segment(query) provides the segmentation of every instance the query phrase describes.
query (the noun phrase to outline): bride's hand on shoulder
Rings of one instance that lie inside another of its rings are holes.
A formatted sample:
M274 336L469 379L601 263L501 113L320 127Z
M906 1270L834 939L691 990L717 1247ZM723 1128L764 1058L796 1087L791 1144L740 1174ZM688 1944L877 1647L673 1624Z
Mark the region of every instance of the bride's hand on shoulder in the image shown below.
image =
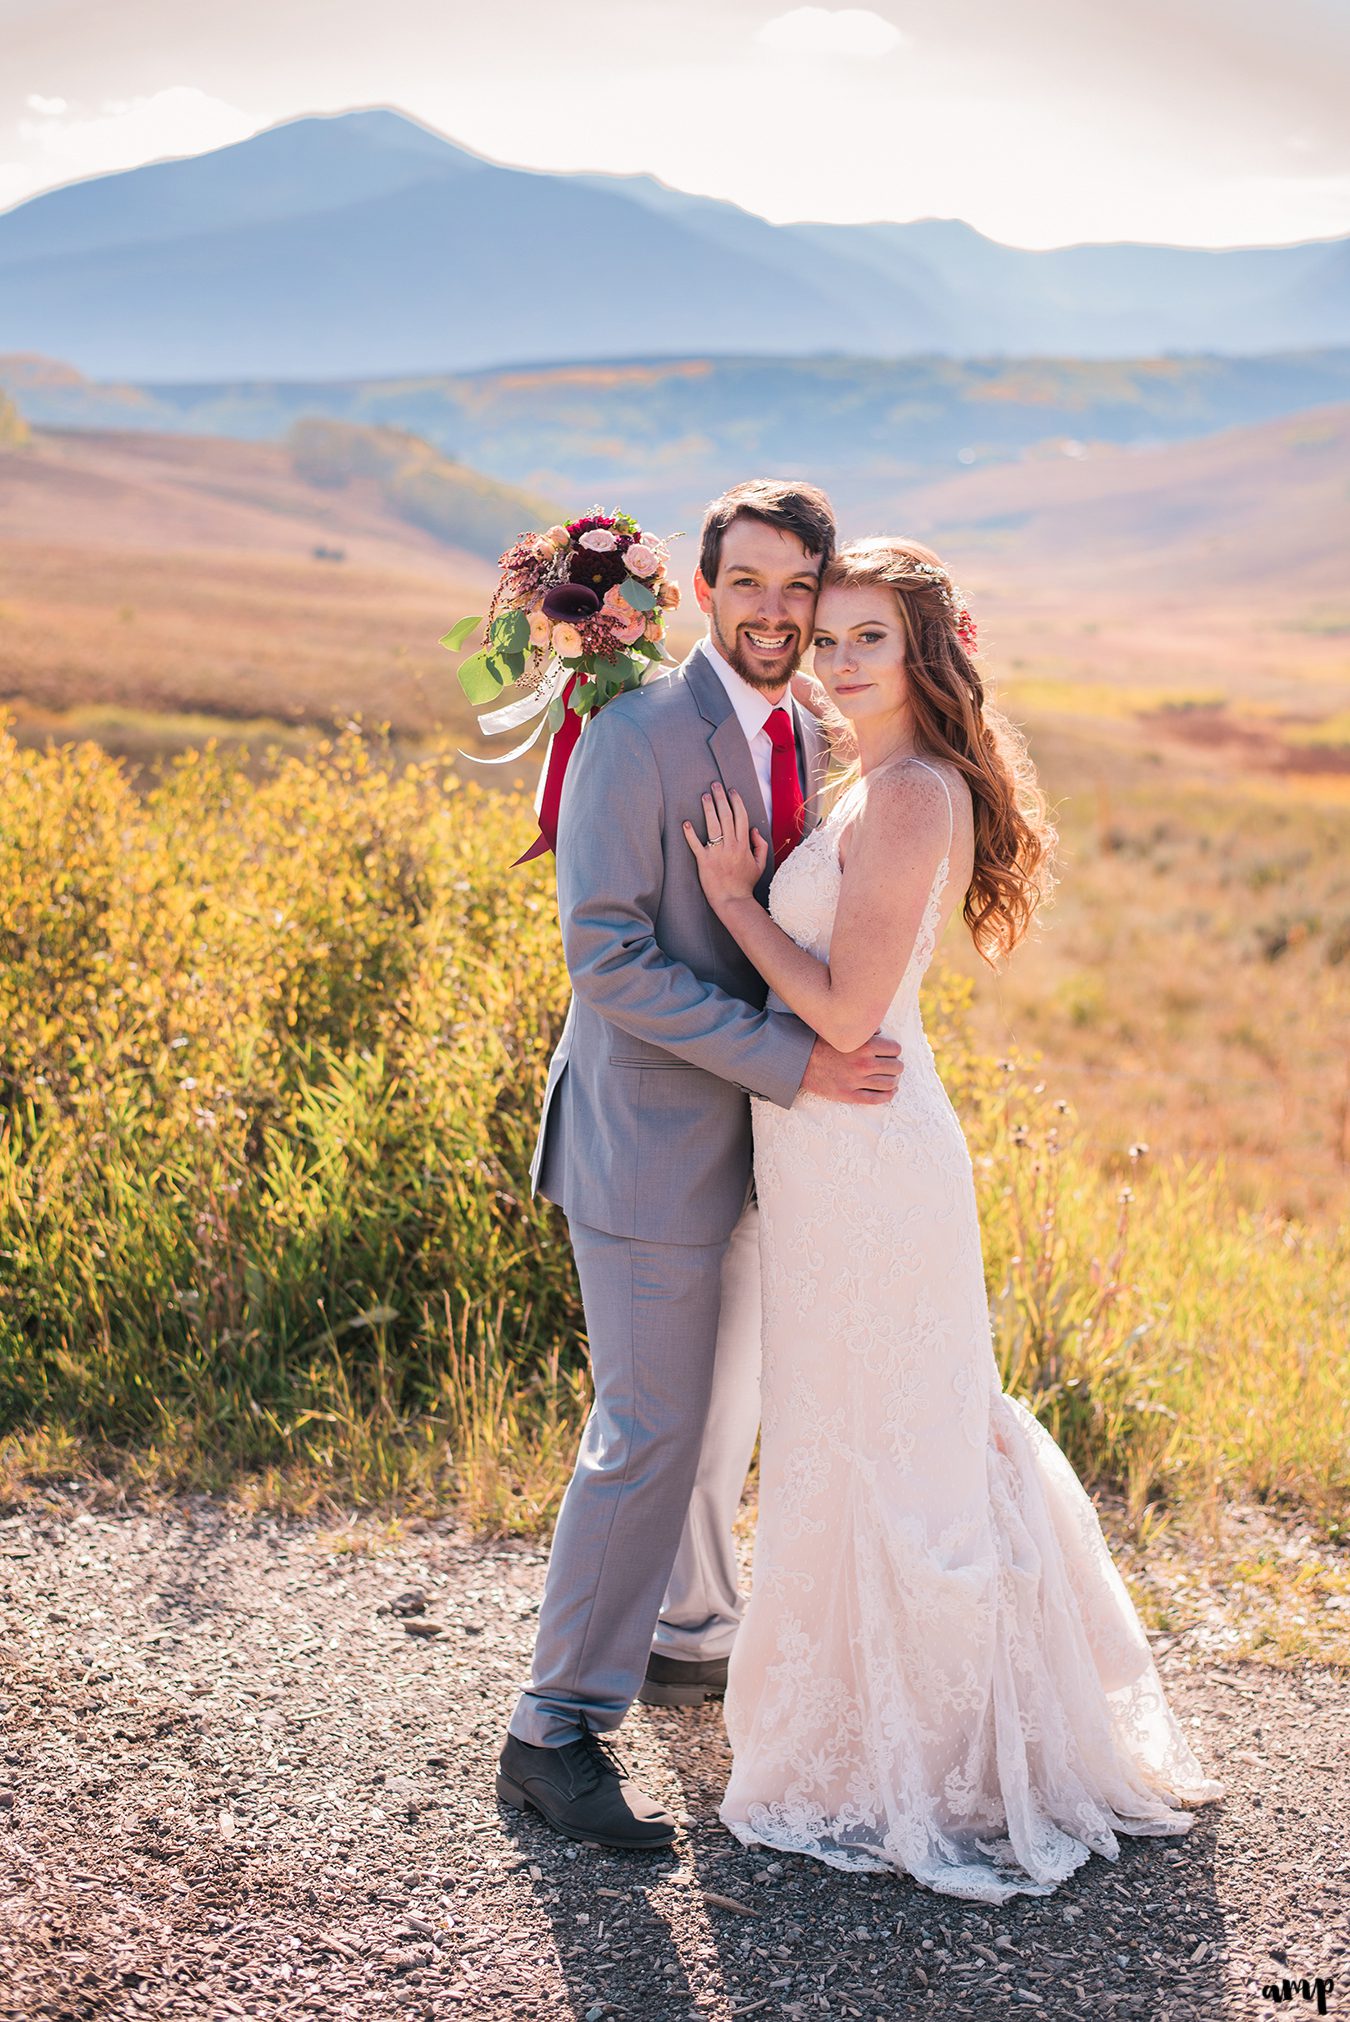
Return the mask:
M734 789L730 797L718 781L702 796L705 838L701 840L693 823L686 820L683 825L686 841L694 854L703 891L714 911L753 897L754 889L768 861L769 843L752 825L742 798Z

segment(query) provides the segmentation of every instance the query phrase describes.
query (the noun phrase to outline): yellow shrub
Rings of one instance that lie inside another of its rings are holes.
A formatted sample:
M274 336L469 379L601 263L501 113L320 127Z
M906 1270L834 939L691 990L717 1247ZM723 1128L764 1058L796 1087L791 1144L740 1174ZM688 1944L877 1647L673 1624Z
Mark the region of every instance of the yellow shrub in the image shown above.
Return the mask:
M509 868L533 829L524 799L485 792L428 763L395 770L381 745L352 733L308 758L274 756L256 775L209 747L175 762L142 797L93 745L24 751L0 728L0 1426L17 1457L81 1450L160 1481L252 1482L265 1499L438 1500L455 1493L480 1518L506 1527L546 1525L565 1481L587 1393L579 1305L562 1218L528 1198L527 1170L547 1061L567 1004L549 864ZM967 1034L971 984L939 970L928 988L927 1021L977 1163L996 1349L1007 1381L1039 1411L1086 1478L1123 1483L1135 1509L1212 1487L1298 1503L1334 1530L1345 1518L1350 1309L1344 1237L1270 1225L1235 1210L1220 1174L1138 1170L1126 1192L1102 1168L1124 1148L1085 1144L1050 1088L974 1054Z

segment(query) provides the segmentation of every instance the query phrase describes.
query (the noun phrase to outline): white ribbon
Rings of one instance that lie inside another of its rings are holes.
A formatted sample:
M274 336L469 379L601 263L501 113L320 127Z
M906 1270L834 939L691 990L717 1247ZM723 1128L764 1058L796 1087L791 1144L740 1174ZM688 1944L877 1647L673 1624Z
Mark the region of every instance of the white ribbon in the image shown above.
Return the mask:
M494 736L508 733L526 723L537 713L547 708L555 696L561 693L568 677L568 671L560 660L554 657L541 686L513 702L497 707L478 718L478 726L484 735Z
M515 762L531 749L545 728L547 712L554 698L561 694L569 677L569 671L556 656L551 662L542 685L525 696L489 711L477 719L478 728L487 736L500 736L519 728L537 715L538 719L525 741L500 757L486 758L460 750L460 755L479 765L502 765Z

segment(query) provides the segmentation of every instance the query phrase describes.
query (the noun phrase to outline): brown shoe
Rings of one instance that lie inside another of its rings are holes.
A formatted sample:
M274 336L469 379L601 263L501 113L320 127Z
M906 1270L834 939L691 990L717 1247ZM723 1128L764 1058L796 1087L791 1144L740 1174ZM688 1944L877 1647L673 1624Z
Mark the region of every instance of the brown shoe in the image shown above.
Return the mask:
M651 1706L674 1707L702 1705L706 1700L724 1698L728 1674L728 1660L724 1658L704 1661L681 1660L653 1651L648 1660L645 1679L637 1694L639 1702Z
M625 1767L601 1735L588 1730L575 1741L556 1748L531 1745L509 1733L499 1760L495 1791L503 1804L518 1809L533 1809L569 1839L594 1842L613 1848L656 1849L669 1846L675 1836L675 1821L664 1809L630 1783Z

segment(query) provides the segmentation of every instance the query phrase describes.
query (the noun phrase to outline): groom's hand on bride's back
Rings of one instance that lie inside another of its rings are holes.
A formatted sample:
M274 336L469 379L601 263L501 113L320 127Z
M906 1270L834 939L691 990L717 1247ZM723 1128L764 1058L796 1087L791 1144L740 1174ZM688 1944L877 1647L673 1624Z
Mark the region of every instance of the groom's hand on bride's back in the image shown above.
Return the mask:
M890 1102L903 1069L899 1044L876 1034L868 1042L849 1053L842 1053L817 1037L800 1090L835 1102L873 1104Z

